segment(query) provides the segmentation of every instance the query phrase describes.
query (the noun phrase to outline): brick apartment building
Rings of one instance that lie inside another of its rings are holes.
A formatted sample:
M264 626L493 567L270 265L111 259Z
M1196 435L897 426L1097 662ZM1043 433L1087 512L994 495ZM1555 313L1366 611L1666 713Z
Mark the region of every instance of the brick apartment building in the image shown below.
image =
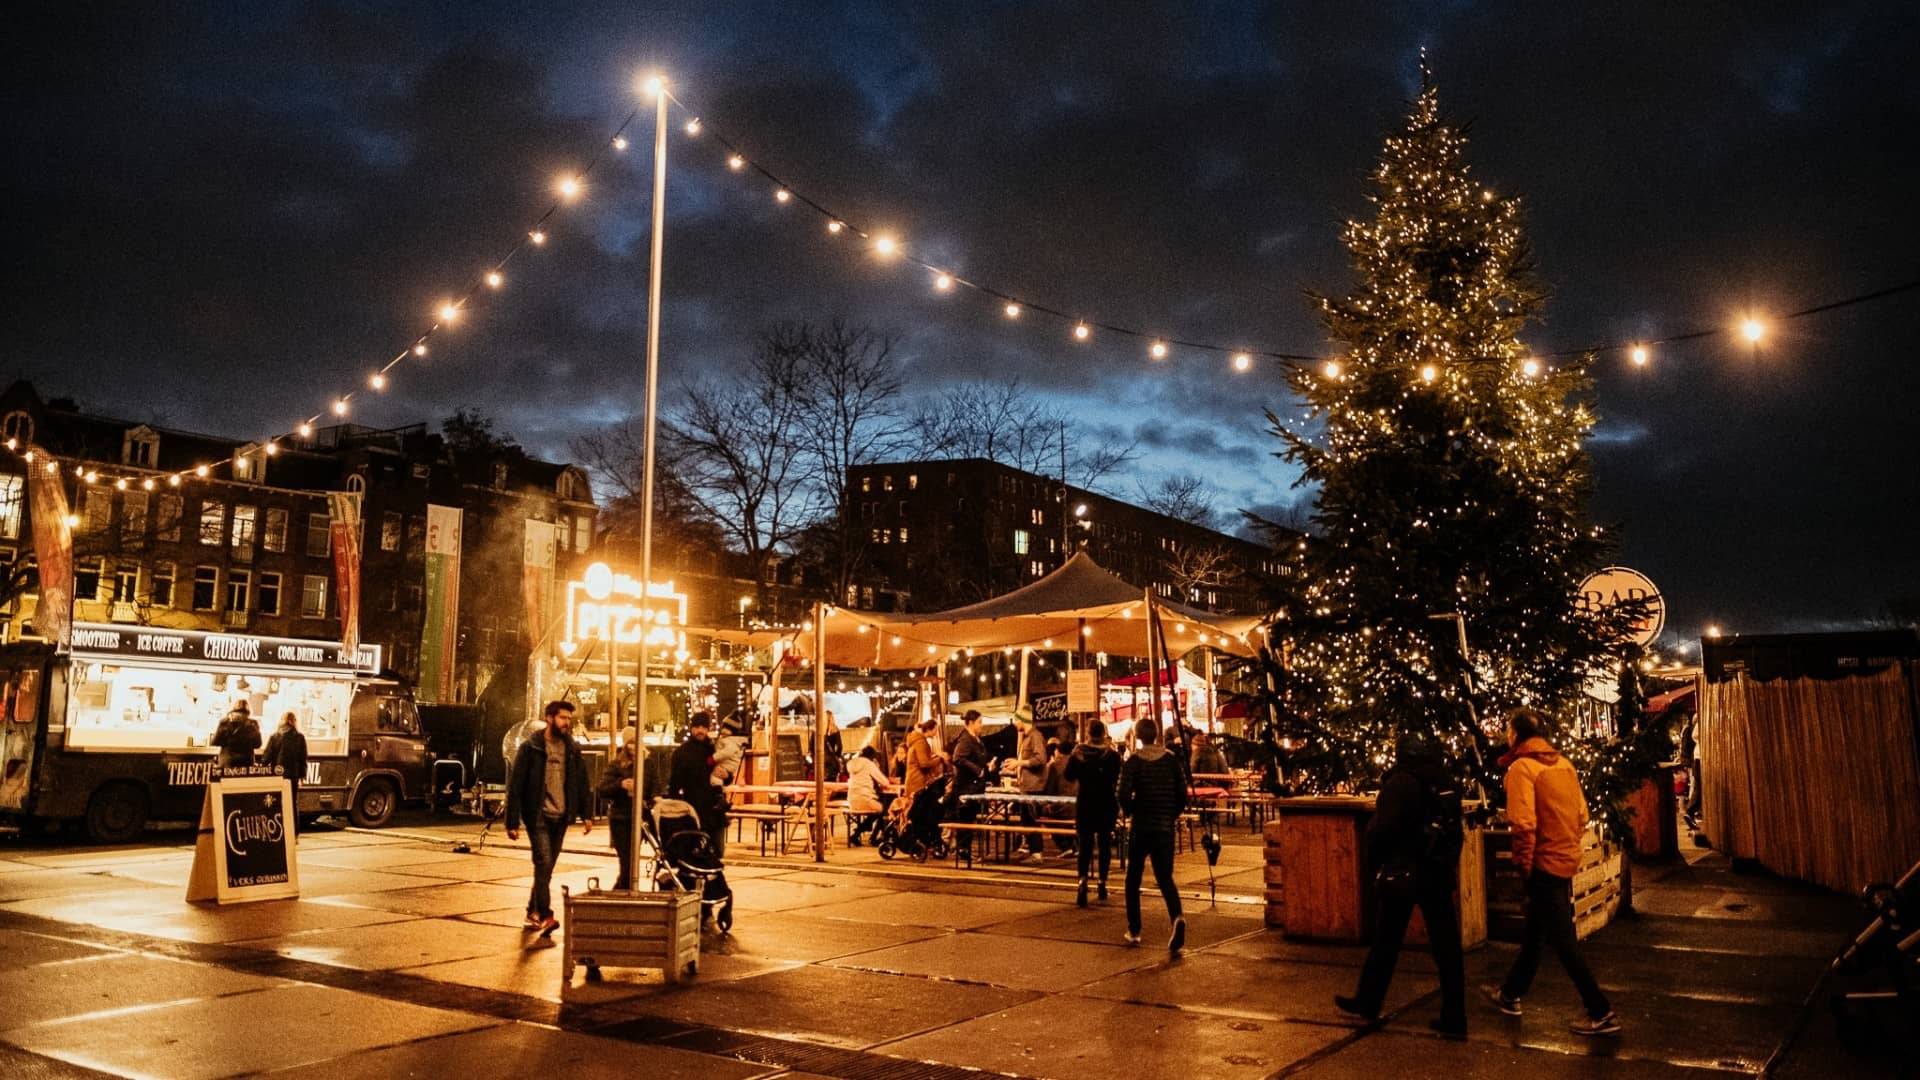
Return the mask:
M1058 567L1083 546L1094 560L1121 578L1165 597L1210 610L1252 612L1263 607L1267 582L1286 571L1270 548L986 459L965 459L871 464L849 469L848 511L865 545L855 583L844 600L850 606L882 610L932 611L985 599L1031 582Z
M522 579L530 521L548 523L557 549L553 573L564 581L591 545L597 511L586 474L575 466L538 461L512 448L456 454L423 423L385 431L344 424L280 442L272 455L260 444L84 412L68 400L42 401L29 383L18 381L0 395L0 435L102 473L97 483L62 469L75 526L75 620L336 640L342 636L326 492L362 493L361 641L381 645L388 669L408 683L417 679L422 644L428 505L458 507L462 514L461 565L452 703L478 702L506 672L498 690L523 694L530 644ZM0 562L11 585L0 604L0 631L8 642L34 637L34 587L32 537L23 460L0 454ZM217 462L205 477L196 468Z

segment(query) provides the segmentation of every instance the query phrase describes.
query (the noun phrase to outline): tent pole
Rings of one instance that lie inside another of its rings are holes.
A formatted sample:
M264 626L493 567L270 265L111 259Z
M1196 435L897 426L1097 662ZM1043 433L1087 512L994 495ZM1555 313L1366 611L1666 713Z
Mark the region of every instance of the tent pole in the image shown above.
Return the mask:
M1154 628L1154 604L1150 590L1144 590L1143 594L1145 599L1145 609L1146 651L1149 667L1149 714L1154 720L1157 728L1161 714L1160 701L1159 660L1154 648L1155 641ZM1135 744L1139 745L1137 718L1135 730ZM1165 736L1163 732L1161 744L1165 745Z
M1028 690L1028 668L1029 648L1023 647L1020 654L1020 666L1018 688L1018 694L1016 700L1016 710L1027 704Z
M1204 646L1202 652L1206 668L1208 728L1213 735L1219 735L1219 725L1217 713L1217 703L1215 691L1213 652L1211 646Z

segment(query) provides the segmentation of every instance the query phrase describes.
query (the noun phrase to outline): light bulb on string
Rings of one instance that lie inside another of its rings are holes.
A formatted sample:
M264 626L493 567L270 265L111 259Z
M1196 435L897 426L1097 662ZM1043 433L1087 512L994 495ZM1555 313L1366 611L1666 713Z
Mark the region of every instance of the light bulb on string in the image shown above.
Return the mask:
M529 238L532 243L537 246L544 245L547 238L545 232L537 229L529 233Z
M439 321L446 324L452 324L457 320L460 314L460 309L457 304L449 302L442 305L438 312Z
M1155 340L1151 345L1149 351L1151 356L1155 359L1162 359L1166 357L1168 350L1167 345L1162 341Z
M775 191L774 197L777 202L784 204L790 201L792 197L791 192L784 188L780 188Z
M204 478L208 476L210 471L208 466L203 464L196 467L194 471L197 477Z
M1081 341L1086 341L1090 336L1090 328L1083 322L1076 325L1073 332L1075 339Z
M1337 361L1329 360L1322 366L1322 371L1324 376L1329 379L1338 379L1341 374L1341 366Z
M273 441L268 441L264 446L264 451L267 456L276 456L279 450L277 442Z
M116 479L114 486L116 490L125 491L128 487L128 481L124 478Z
M891 236L887 234L881 234L876 236L873 242L874 251L879 255L886 257L891 256L896 253L898 246L897 241Z
M697 136L701 130L701 123L698 117L688 120L684 126L685 133L690 136Z
M485 276L485 282L491 288L498 289L504 284L504 277L498 270L488 272Z
M1245 352L1233 355L1232 364L1235 370L1241 372L1245 372L1249 370L1251 365L1251 356Z
M665 88L665 78L657 74L646 76L640 89L647 97L657 97Z
M150 477L143 480L141 484L143 490L150 491L154 490L156 485L154 479Z
M385 375L379 372L374 372L369 379L369 384L373 389L378 390L384 389L387 381Z
M1533 358L1528 358L1523 363L1521 369L1524 376L1528 378L1535 378L1540 374L1541 368L1539 361Z
M180 485L182 478L180 474L173 474L168 477L168 482L169 486L177 487Z
M412 351L416 357L424 357L428 352L428 345L424 342L418 342L413 346Z
M297 429L298 433L301 438L307 438L311 436L312 432L312 427L310 423L302 422Z
M629 144L627 138L623 135L616 135L612 141L612 146L616 151L623 152L627 149Z
M561 178L557 181L555 187L557 192L562 199L571 201L578 197L582 190L582 185L577 177L569 175Z
M844 227L844 223L838 220L830 220L827 225L827 229L830 234L837 235L843 231Z
M1742 336L1750 343L1758 345L1765 333L1765 325L1760 319L1750 316L1743 320L1741 327Z
M728 158L728 165L731 170L738 171L744 168L746 163L745 159L736 153Z
M1017 319L1021 313L1021 304L1010 302L1004 306L1003 310L1006 316L1011 319Z
M1635 345L1632 349L1630 355L1632 362L1637 366L1645 366L1649 360L1649 350L1644 346Z
M940 273L935 276L934 287L940 291L947 291L951 289L953 285L953 280L951 276L945 273Z
M341 398L335 400L332 405L332 410L335 415L342 416L346 415L348 408L347 399Z

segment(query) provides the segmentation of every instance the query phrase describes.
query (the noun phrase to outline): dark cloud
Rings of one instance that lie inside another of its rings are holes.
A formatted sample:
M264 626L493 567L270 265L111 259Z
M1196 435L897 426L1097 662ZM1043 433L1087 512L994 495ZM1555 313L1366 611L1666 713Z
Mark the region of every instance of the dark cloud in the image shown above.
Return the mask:
M334 4L59 6L19 18L0 129L10 150L2 195L15 210L4 283L14 301L0 332L8 367L107 408L228 432L280 431L400 349L543 208L555 175L580 169L631 108L636 73L659 65L710 122L842 214L1002 289L1160 334L1311 353L1325 346L1304 294L1349 280L1337 223L1365 210L1363 176L1414 85L1425 46L1451 112L1474 121L1470 161L1489 182L1524 195L1550 309L1528 340L1556 349L1725 322L1748 308L1775 313L1911 277L1920 173L1907 147L1920 114L1914 11L1874 4L1573 6L1223 4L1126 12L1104 5L571 4L564 12L499 5ZM1911 468L1915 383L1900 301L1793 323L1756 354L1719 340L1662 350L1646 372L1604 356L1597 371L1596 512L1624 528L1623 558L1671 592L1676 626L1808 627L1868 616L1894 595L1920 593L1920 484ZM1146 361L1140 341L1107 334L1079 347L1048 319L1006 320L979 297L934 294L921 271L849 253L812 218L774 205L767 184L728 173L713 142L675 137L669 199L666 385L736 362L766 322L838 313L901 331L917 389L1016 375L1093 430L1140 438L1142 458L1117 491L1177 473L1206 473L1225 504L1292 512L1296 471L1271 457L1262 410L1292 411L1273 368L1235 377L1217 354ZM650 188L644 152L604 160L582 205L553 221L551 244L516 255L508 281L355 418L401 424L480 405L531 446L558 452L574 432L627 415L639 397Z

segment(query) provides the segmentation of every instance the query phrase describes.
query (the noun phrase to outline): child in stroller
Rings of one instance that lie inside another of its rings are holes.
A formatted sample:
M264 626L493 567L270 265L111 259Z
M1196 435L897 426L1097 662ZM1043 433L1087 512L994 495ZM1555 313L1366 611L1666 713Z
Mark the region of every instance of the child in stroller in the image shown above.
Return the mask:
M950 779L941 776L914 795L904 815L889 814L877 830L875 840L879 855L884 859L892 859L897 854L905 854L919 861L929 858L944 858L949 851L941 828L944 798Z
M722 934L727 933L733 922L733 897L725 876L723 864L693 805L678 799L659 798L652 800L651 835L647 838L656 855L653 876L658 887L702 892L703 920L711 919Z

